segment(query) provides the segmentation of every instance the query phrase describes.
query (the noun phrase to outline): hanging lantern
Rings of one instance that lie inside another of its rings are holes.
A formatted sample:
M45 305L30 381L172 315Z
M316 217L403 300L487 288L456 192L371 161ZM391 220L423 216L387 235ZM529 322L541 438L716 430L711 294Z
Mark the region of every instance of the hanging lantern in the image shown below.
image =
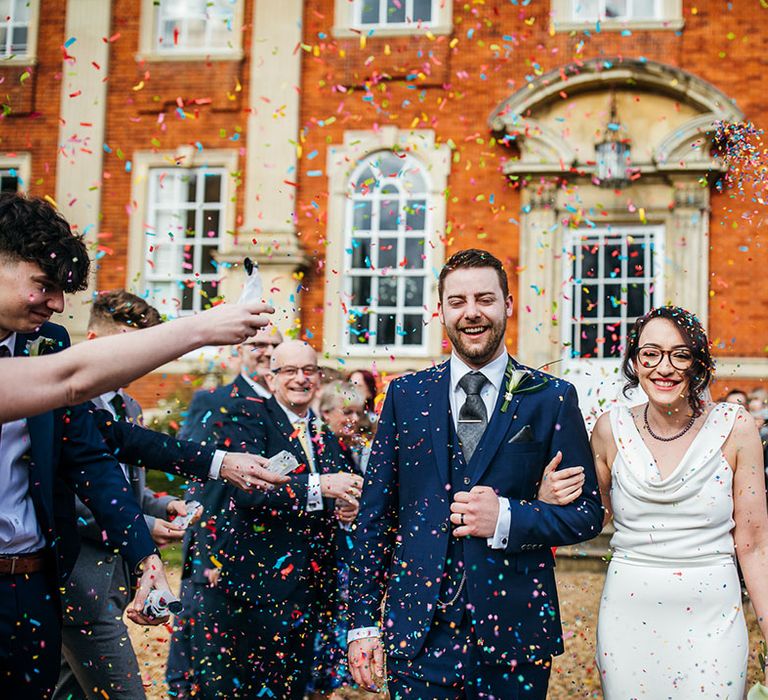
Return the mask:
M595 145L596 159L596 177L600 187L619 189L629 184L629 177L631 170L631 144L629 139L621 138L621 131L622 127L618 119L616 104L615 93L611 93L610 117L603 134L603 139Z

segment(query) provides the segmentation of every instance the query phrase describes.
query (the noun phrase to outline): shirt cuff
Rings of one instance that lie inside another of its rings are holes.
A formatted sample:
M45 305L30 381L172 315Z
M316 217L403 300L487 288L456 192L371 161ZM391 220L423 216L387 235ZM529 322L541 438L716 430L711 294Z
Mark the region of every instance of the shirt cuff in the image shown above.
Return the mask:
M499 497L499 511L495 531L493 537L487 539L488 546L492 549L505 549L507 545L511 524L511 512L509 500L503 497Z
M322 495L320 480L320 474L312 473L308 475L307 503L306 508L307 512L321 510L323 509Z
M220 473L223 460L227 453L222 450L216 450L210 464L208 475L209 479L216 480L220 479Z
M355 628L348 631L347 636L347 644L357 640L371 638L377 638L381 637L379 627L363 627L361 628Z

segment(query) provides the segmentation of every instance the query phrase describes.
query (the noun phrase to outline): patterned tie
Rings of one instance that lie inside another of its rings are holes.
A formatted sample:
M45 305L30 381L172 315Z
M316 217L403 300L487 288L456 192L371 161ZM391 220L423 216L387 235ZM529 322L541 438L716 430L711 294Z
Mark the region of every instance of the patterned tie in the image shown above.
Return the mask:
M457 431L461 444L466 463L470 462L487 426L488 421L486 408L480 394L482 389L488 380L482 373L474 371L464 375L459 382L459 387L463 389L466 394L466 399L460 410Z
M118 392L109 402L114 412L116 419L120 421L127 421L127 412L125 400Z
M307 431L307 425L305 421L299 421L292 424L305 455L308 468L313 474L316 470L312 458L312 448Z

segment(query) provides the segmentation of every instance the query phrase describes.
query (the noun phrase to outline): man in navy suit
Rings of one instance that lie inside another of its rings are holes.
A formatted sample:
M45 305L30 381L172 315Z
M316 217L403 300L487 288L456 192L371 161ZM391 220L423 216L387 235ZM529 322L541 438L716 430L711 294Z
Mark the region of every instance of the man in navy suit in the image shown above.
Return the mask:
M74 492L90 508L111 546L121 552L132 572L141 574L139 590L128 615L134 622L151 623L139 611L150 587L168 588L164 569L143 517L118 464L108 451L86 406L78 405L3 424L0 434L0 686L9 698L49 698L58 676L61 645L60 591L74 564L78 552ZM64 309L63 293L86 288L89 265L87 250L81 239L73 235L66 221L47 202L12 194L1 194L0 205L0 354L16 356L56 352L70 345L65 329L47 322L51 315Z
M290 485L278 491L257 494L233 493L234 509L228 531L218 545L223 566L217 587L204 590L205 624L194 625L193 642L199 654L195 680L200 684L199 698L238 697L302 698L310 675L314 636L320 624L320 616L328 612L335 576L334 560L335 498L356 506L363 479L347 471L335 438L329 434L310 409L319 385L319 370L315 351L303 341L286 341L272 352L270 386L273 394L260 409L230 419L223 427L223 439L227 439L228 428L235 429L236 440L245 435L247 449L270 457L284 450L290 452L300 465L291 475ZM210 653L199 653L208 645Z
M454 349L449 362L393 381L388 390L368 466L351 561L349 659L355 681L373 690L381 682L386 651L390 697L424 700L482 698L543 700L546 696L552 656L564 652L551 547L584 541L599 534L603 518L592 456L574 388L566 382L521 365L505 352L505 322L513 313L506 274L499 260L483 250L464 250L449 258L439 277L439 316ZM583 465L585 478L582 496L567 506L555 506L536 500L538 483L548 462L557 458L562 453L562 467Z
M214 582L217 571L210 558L215 558L221 536L229 527L230 505L232 490L222 483L210 482L205 484L193 484L188 491L186 500L195 499L202 504L205 515L204 519L189 528L184 536L182 579L179 595L185 607L181 614L175 616L166 669L166 679L169 690L177 700L190 697L193 691L192 672L197 654L191 639L192 624L209 625L203 618L206 612L202 605L204 588ZM266 377L271 374L270 362L273 351L284 339L276 327L269 325L236 347L241 370L234 381L213 391L201 390L194 395L179 437L204 444L209 447L226 445L232 449L238 449L248 441L248 435L238 434L237 416L258 410L271 395L268 389ZM222 434L226 425L226 437Z

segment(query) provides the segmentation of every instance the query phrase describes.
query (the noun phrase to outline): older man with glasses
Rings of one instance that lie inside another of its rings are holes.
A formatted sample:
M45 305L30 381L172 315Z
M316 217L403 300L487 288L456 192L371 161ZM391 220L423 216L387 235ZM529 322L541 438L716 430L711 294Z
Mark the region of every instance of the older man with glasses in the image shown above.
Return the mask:
M200 698L231 697L302 698L311 670L313 640L321 620L331 609L335 579L334 544L336 499L357 507L363 478L348 471L337 441L323 426L310 409L319 385L320 374L315 351L306 343L294 340L284 342L272 352L271 374L267 379L272 395L257 412L223 424L225 440L229 429L237 440L244 439L243 448L270 457L284 450L294 456L299 465L291 474L291 487L264 493L232 495L236 506L229 531L221 544L223 569L217 586L204 592L205 609L215 611L215 620L207 616L208 624L196 624L192 638L214 639L216 653L207 654L196 670Z

